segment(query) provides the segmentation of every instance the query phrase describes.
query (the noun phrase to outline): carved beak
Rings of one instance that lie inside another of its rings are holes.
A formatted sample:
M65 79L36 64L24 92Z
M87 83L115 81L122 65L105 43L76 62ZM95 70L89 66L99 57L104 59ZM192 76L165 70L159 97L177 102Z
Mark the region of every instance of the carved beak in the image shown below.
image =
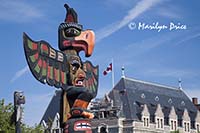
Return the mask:
M76 37L75 38L75 42L78 42L72 45L77 48L78 48L77 50L78 52L82 50L86 51L85 52L85 56L87 57L91 56L94 48L95 40L95 35L93 31L91 30L84 30L86 31L82 31L80 35Z

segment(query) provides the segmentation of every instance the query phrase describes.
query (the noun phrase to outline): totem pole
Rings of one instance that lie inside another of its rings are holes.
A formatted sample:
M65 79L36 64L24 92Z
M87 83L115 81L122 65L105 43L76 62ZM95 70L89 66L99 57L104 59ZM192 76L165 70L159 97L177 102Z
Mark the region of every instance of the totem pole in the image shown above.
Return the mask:
M14 94L14 115L15 119L14 117L15 121L15 133L21 133L21 127L23 115L23 109L22 105L25 104L25 97L23 93L24 92L15 91Z
M36 79L42 83L46 83L57 88L61 88L63 93L62 98L62 109L60 115L64 124L63 128L64 128L63 132L66 133L76 132L79 133L85 132L89 133L93 131L91 131L90 121L94 116L91 112L86 109L90 101L97 95L98 83L98 66L94 67L90 61L82 62L79 53L82 49L85 53L85 57L90 57L93 51L95 40L95 36L93 30L83 30L83 26L78 23L78 17L74 9L65 4L64 6L67 11L66 17L64 23L59 24L58 33L58 44L60 51L56 50L49 45L46 41L32 41L24 32L23 38L24 48L27 62L32 73Z

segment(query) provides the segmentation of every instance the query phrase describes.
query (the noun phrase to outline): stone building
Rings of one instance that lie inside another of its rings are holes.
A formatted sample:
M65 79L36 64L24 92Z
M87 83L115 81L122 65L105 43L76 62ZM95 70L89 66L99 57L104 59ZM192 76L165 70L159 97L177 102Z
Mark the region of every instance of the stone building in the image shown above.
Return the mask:
M117 132L122 133L168 133L178 131L181 133L198 133L200 130L200 111L196 108L198 108L198 99L196 98L193 99L194 105L192 102L180 87L176 88L148 82L127 78L124 77L120 80L104 99L100 101L96 101L92 103L91 108L95 113L97 117L92 121L93 131L98 133L102 132L117 133Z
M61 126L60 123L60 116L61 102L62 91L60 90L56 91L55 92L55 93L48 106L40 122L40 124L44 127L45 131L45 133L62 133L62 129L59 127Z
M95 119L92 120L92 128L94 133L170 133L175 131L179 131L179 133L198 133L200 130L200 114L198 100L199 99L195 98L191 101L185 93L181 87L176 88L148 82L127 78L123 77L120 80L108 94L106 94L104 98L100 99L96 99L92 101L90 105L90 109L95 115ZM61 91L56 91L56 92L49 105L40 123L49 131L53 133L61 133L60 125L59 121L60 117L58 112L60 112L60 103Z

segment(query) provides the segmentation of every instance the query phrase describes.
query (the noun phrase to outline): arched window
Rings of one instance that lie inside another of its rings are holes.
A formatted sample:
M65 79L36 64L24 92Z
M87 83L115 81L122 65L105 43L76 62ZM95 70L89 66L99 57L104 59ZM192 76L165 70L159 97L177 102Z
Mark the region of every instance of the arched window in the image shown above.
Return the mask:
M143 116L143 126L145 127L149 127L149 117L147 116Z
M185 127L183 127L185 132L190 132L190 119L187 109L184 109L183 118L183 126Z
M157 107L155 114L155 118L156 122L155 120L156 124L156 128L160 129L164 129L164 115L162 111L162 108L160 104L158 104Z
M150 123L149 125L150 120L149 122L150 116L147 105L145 104L144 103L142 114L141 112L142 118L141 120L143 121L143 126L145 127L149 127Z
M178 125L177 121L177 117L174 106L172 106L170 112L169 116L169 120L170 130L172 131L176 131L177 129L177 125Z
M108 126L106 124L102 123L98 126L98 133L108 133Z

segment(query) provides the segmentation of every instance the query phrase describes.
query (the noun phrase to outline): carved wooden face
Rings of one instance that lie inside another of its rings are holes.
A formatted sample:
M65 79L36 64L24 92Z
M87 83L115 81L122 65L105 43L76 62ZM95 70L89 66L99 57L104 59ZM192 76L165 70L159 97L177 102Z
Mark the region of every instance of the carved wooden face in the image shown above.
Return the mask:
M90 121L86 119L70 119L65 125L64 129L64 133L92 133Z
M78 53L83 50L85 52L85 56L87 57L91 56L94 48L95 39L95 35L93 31L91 30L87 30L83 31L78 24L72 23L61 23L59 27L59 49L62 51L69 49L74 49Z
M70 76L69 84L73 86L80 87L85 87L84 81L86 77L86 75L82 68L82 66L79 56L73 55L69 57L69 78Z

